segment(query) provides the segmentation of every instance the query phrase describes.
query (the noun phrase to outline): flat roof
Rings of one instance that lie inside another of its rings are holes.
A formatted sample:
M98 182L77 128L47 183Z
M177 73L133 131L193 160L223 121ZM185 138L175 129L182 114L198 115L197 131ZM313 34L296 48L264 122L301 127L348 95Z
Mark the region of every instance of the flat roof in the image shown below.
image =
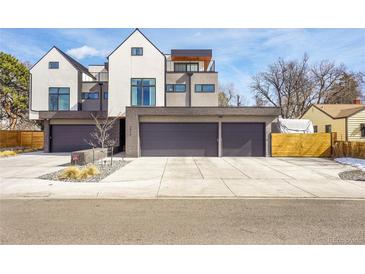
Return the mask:
M212 50L210 49L171 49L171 56L180 57L212 57Z

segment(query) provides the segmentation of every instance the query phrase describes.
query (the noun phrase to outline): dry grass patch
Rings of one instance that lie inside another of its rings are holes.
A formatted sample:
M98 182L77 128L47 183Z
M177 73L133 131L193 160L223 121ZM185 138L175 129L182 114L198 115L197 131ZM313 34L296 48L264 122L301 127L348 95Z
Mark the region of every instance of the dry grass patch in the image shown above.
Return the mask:
M98 168L94 165L89 165L83 168L82 168L74 166L69 167L63 170L59 176L59 179L63 179L70 180L70 179L77 180L84 180L95 176L100 174L100 172Z
M14 151L9 150L5 151L1 151L0 153L0 157L4 157L15 156L18 154Z

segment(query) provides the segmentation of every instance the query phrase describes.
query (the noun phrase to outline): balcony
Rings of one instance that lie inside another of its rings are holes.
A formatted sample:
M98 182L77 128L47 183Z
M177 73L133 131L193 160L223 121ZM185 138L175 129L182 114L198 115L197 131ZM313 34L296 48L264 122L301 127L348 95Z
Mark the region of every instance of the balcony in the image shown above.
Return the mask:
M172 61L168 60L166 64L166 71L169 72L185 73L188 72L198 73L203 72L216 72L215 69L215 60L211 60L208 62L197 61L181 62Z
M108 72L91 72L93 71L89 72L97 79L91 79L93 78L84 75L83 78L83 82L108 82Z
M96 81L101 82L108 82L108 72L97 72L99 73L92 74L96 77Z

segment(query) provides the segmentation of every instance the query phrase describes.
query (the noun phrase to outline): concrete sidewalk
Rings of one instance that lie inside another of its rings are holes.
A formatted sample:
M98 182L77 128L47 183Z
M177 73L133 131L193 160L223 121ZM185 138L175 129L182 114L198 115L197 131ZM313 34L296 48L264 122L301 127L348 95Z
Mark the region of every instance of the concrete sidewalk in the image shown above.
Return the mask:
M69 159L69 155L56 155L52 154L36 155L29 154L0 160L0 198L6 199L16 198L79 199L158 198L311 198L332 198L365 199L365 182L347 181L341 180L338 176L338 172L354 169L340 164L331 160L314 158L247 158L231 157L223 158L193 157L169 158L165 157L133 159L130 163L98 183L70 183L37 179L37 176L63 168Z
M28 199L40 198L53 199L108 199L165 198L270 198L332 198L365 199L365 184L361 185L351 181L331 180L310 180L276 179L269 180L251 179L193 179L189 180L183 179L177 179L169 181L162 181L154 179L147 180L101 183L72 183L48 181L37 179L8 179L6 182L2 181L0 185L0 198L5 199L23 198Z

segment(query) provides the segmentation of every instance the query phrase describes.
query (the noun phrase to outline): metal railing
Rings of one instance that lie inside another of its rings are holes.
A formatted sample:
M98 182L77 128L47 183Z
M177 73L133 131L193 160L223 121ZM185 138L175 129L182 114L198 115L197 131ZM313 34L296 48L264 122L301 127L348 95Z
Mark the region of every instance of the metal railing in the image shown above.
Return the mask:
M177 62L168 60L166 64L166 71L169 72L176 72L180 73L189 72L215 72L215 60L211 60L207 67L207 69L204 68L204 62L202 61L197 61L181 62ZM182 63L185 64L197 64L198 62L198 69L197 71L186 69L188 70L181 70L181 67L179 70L175 70L175 63L178 64Z

